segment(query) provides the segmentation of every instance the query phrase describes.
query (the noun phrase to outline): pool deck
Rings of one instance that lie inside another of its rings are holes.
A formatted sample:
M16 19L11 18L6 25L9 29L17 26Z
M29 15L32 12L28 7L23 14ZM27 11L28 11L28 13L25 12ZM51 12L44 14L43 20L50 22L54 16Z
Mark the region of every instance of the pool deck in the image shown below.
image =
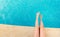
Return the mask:
M34 37L34 27L21 26L17 26L7 25L0 24L0 37ZM46 34L45 32L46 36L47 37L60 37L60 28L45 28Z

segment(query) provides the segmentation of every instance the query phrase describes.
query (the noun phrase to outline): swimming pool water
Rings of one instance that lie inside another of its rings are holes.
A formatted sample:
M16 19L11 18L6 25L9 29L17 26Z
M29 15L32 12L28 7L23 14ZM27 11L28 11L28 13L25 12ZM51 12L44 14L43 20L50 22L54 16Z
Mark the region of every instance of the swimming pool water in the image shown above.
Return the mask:
M51 27L60 28L60 0L0 0L0 24L8 24L22 26L34 26L36 17L36 14L39 10L40 12L43 16L43 22L45 27Z

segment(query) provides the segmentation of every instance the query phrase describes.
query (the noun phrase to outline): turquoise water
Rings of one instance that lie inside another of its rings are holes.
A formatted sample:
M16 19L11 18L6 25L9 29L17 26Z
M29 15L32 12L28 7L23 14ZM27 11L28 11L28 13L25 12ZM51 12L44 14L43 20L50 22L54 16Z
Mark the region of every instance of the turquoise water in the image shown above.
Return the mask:
M49 27L60 28L60 0L0 0L0 24L8 24L22 26L34 26L36 17L36 14L39 10L43 16L43 20L44 24L45 27Z

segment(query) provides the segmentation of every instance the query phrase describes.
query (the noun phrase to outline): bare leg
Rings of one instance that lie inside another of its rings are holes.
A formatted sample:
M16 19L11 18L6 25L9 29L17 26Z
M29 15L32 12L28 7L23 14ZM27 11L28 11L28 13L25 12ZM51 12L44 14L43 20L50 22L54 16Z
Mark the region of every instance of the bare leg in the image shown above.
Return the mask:
M45 37L45 33L43 24L42 20L42 16L40 14L40 37Z
M38 21L39 13L37 13L36 17L35 28L34 33L34 37L39 37L39 30Z

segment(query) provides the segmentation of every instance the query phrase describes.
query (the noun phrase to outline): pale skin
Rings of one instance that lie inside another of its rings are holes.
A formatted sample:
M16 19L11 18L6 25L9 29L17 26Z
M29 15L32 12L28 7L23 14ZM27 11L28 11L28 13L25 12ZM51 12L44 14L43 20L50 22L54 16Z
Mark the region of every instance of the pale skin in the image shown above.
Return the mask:
M45 37L45 33L43 24L42 19L42 17L39 12L38 12L36 16L36 20L35 25L34 37ZM38 18L40 15L40 27L38 24Z

